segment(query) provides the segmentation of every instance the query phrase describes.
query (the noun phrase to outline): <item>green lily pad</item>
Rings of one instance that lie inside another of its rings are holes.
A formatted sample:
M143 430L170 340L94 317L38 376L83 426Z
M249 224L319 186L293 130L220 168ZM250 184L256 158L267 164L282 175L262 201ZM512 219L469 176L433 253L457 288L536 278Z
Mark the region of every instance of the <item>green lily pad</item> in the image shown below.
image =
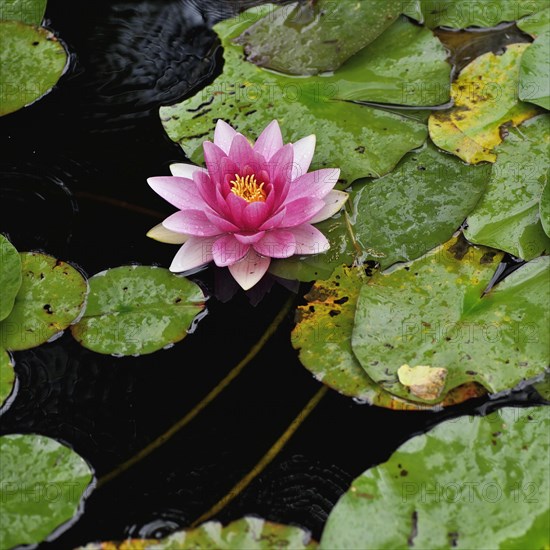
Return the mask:
M399 448L387 462L368 470L355 479L350 489L338 502L330 514L319 547L326 550L413 548L426 550L498 548L503 549L547 549L550 529L550 484L548 467L550 411L546 406L524 409L504 408L486 417L463 417L442 423L428 433L414 437Z
M535 41L526 50L521 60L519 80L519 99L530 102L550 110L550 58L548 54L550 50L550 8L534 15L519 21L518 25L521 29L535 37Z
M0 524L0 548L7 549L24 544L34 544L45 540L58 527L72 518L79 509L81 498L92 480L92 473L90 468L82 458L67 447L50 438L39 435L16 435L0 436L0 455L2 459L2 466L0 470L0 507L2 520Z
M547 0L531 0L527 1L509 0L493 0L489 2L466 0L420 0L426 25L432 28L442 26L454 28L479 27L493 27L502 22L515 21L527 15L535 13L545 8L548 4Z
M550 402L550 371L547 371L543 380L534 384L534 387L540 396L545 400Z
M22 271L22 285L16 297L14 307L9 316L0 323L0 347L13 351L29 349L44 343L67 328L80 315L86 299L87 289L87 282L78 271L68 264L48 255L37 253L21 253Z
M378 261L384 269L397 262L414 260L449 239L476 205L484 192L491 167L487 165L478 167L465 164L453 156L441 153L430 143L426 143L421 149L408 154L393 172L379 179L356 183L351 193L353 213L348 220L344 214L316 226L329 238L331 248L325 253L309 257L296 257L274 261L270 269L275 274L284 278L306 281L327 279L338 265L360 263L369 260Z
M550 140L550 115L541 115L527 122L517 129L511 129L509 135L497 150L499 156L489 179L487 192L468 218L468 227L464 234L471 242L501 249L523 259L528 260L550 251L550 240L544 231L539 213L541 196L548 177L547 163Z
M73 336L85 347L99 353L118 355L138 355L151 353L183 339L196 316L203 310L205 298L198 285L163 268L144 266L125 266L107 270L89 279L90 293L85 313L81 320L71 328Z
M52 32L44 28L29 25L15 21L0 21L0 71L3 80L2 99L0 107L0 116L13 112L36 101L50 91L62 75L66 69L68 60L67 53L62 45Z
M386 101L410 102L415 105L429 98L425 89L415 85L428 74L436 78L432 68L436 66L437 82L448 84L449 68L445 62L445 53L437 39L407 21L398 20L390 43L384 35L347 62L358 69L348 71L346 64L332 76L292 77L264 70L242 59L242 48L232 41L247 27L247 12L236 18L215 25L224 47L224 72L209 86L193 97L174 105L161 107L160 116L165 129L171 139L179 143L194 162L201 163L203 159L202 144L205 139L212 139L216 120L222 118L254 140L270 121L278 118L285 141L295 142L309 133L316 133L317 145L313 166L317 168L333 166L341 168L343 185L361 177L383 175L391 170L406 152L421 145L427 136L426 125L413 114L393 112L342 100L338 93L356 95L355 89L362 90L361 95L364 100L382 99L381 86L387 87ZM404 89L402 62L393 60L389 52L396 50L399 56L405 55L402 43L412 39L409 55L415 59L410 65ZM381 83L377 84L364 76L379 74ZM271 7L263 6L252 14L266 14ZM385 65L395 68L388 72ZM338 77L341 70L344 80Z
M0 408L1 408L12 392L15 382L15 375L13 362L8 352L0 348Z
M518 93L520 65L522 57L530 44L521 43L506 46L506 50L501 56L489 52L477 58L462 70L457 80L453 82L451 94L455 104L451 109L432 113L429 120L429 135L437 146L456 155L465 161L474 164L483 161L495 162L496 158L493 148L501 143L503 135L502 129L503 125L518 125L537 114L537 107L519 100Z
M541 223L546 235L550 237L550 185L547 181L544 186L540 201L540 217Z
M48 0L0 0L0 20L6 21L7 20L19 21L25 23L33 25L40 25L44 17L47 1Z
M243 46L248 60L260 66L286 73L301 75L307 75L336 70L350 57L366 46L376 38L395 21L401 12L402 4L401 0L366 0L359 2L352 0L341 0L336 3L329 0L319 0L315 3L295 4L280 7L253 24L238 37L237 42ZM349 32L350 20L363 31L354 33Z
M243 550L272 550L276 549L295 550L314 550L318 546L316 542L312 540L309 532L298 527L278 524L254 517L246 517L231 523L224 527L221 523L214 521L207 522L194 529L178 531L167 537L160 540L145 540L133 539L120 543L111 543L89 544L78 550L100 550L108 548L110 550Z
M503 281L484 294L503 254L486 248L469 246L464 240L454 239L425 256L391 273L377 273L361 288L356 311L351 347L366 373L387 391L402 398L428 403L440 402L449 390L468 382L477 382L493 393L509 390L521 382L542 374L550 361L550 349L547 330L550 320L550 305L549 256L538 258L516 270Z
M291 335L293 347L299 351L299 358L303 365L320 381L343 394L354 398L360 402L398 410L416 410L430 408L429 406L409 401L395 396L387 392L370 378L357 360L352 350L351 339L354 324L355 310L361 287L369 279L361 268L339 267L329 280L317 282L306 296L307 304L298 307L296 318L297 324ZM450 392L442 403L443 406L452 405L483 394L482 388L476 384L467 384Z
M2 235L0 235L0 287L2 291L0 299L0 321L6 318L12 310L16 296L20 288L22 279L21 272L21 260L18 252L14 246Z

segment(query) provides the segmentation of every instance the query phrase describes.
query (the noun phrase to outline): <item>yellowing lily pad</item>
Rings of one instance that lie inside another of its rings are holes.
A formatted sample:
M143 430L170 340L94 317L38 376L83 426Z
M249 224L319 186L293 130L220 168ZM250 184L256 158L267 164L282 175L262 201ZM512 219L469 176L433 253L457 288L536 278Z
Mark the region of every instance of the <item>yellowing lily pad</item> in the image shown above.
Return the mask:
M293 347L299 351L299 358L303 365L321 382L345 395L352 397L361 402L397 410L416 410L429 408L429 406L409 401L391 394L370 378L357 360L352 350L351 342L356 306L361 287L368 279L362 268L350 268L340 265L328 281L318 281L306 296L307 304L298 307L296 317L297 324L291 335ZM470 383L451 391L441 403L445 406L452 405L485 393L481 386Z
M437 367L433 367L426 365L419 365L412 367L405 364L400 367L397 372L399 382L404 386L408 387L411 393L416 396L427 401L434 400L439 398L444 388L447 371L445 368Z
M0 300L0 321L6 318L13 309L15 298L20 288L22 279L21 272L21 260L18 252L14 246L2 235L0 235L0 287L1 291Z
M361 365L370 377L390 393L409 400L430 403L440 402L448 391L468 382L477 382L493 393L503 392L542 374L550 362L550 342L547 328L550 323L550 256L537 258L515 271L484 295L503 254L487 248L470 246L463 240L454 239L425 256L389 273L376 273L361 289L357 305L352 340L352 348ZM443 390L436 395L421 395L408 380L404 385L398 374L401 365L422 366L447 371Z
M278 524L254 517L246 517L231 523L224 527L221 523L214 521L207 522L196 528L178 531L167 537L160 540L140 540L134 539L118 543L108 542L87 545L77 550L246 550L272 550L276 549L295 550L314 550L318 543L312 540L309 532L298 527Z
M550 241L541 224L543 215L540 211L542 191L548 179L548 156L550 145L550 115L545 114L529 120L519 128L511 130L506 140L497 148L498 159L492 170L488 183L487 191L468 218L468 226L464 234L471 242L503 250L527 261L550 251Z
M419 435L404 443L386 462L368 470L354 480L349 491L342 496L330 513L319 546L324 550L405 549L440 550L465 549L543 549L548 547L550 528L550 471L548 467L550 416L550 408L541 406L526 408L504 408L485 417L463 417L443 422L426 434Z
M47 29L30 25L16 21L0 21L0 73L2 77L2 100L0 104L0 116L16 111L21 108L32 103L50 91L64 72L67 66L67 53L62 45L52 32Z
M92 473L90 468L82 458L67 447L48 437L31 434L25 435L15 434L0 437L0 454L1 458L0 483L0 548L8 549L21 545L34 544L44 541L57 528L72 518L78 511L82 497L92 480Z
M38 346L63 331L78 318L85 303L87 292L87 282L78 271L68 264L48 255L37 253L21 253L22 283L11 312L7 318L0 322L0 347L13 351L29 349Z
M504 124L516 126L537 114L537 109L533 105L519 101L518 92L520 63L524 53L530 44L510 44L501 56L490 52L477 58L463 69L458 78L452 85L451 95L455 105L450 110L433 112L429 119L429 130L431 138L437 146L456 155L468 163L495 162L497 156L492 149L502 142Z
M118 355L140 355L154 352L183 339L196 316L203 310L205 298L198 285L163 268L144 266L125 266L107 270L90 278L90 293L85 313L81 320L71 328L72 334L83 346L99 353Z

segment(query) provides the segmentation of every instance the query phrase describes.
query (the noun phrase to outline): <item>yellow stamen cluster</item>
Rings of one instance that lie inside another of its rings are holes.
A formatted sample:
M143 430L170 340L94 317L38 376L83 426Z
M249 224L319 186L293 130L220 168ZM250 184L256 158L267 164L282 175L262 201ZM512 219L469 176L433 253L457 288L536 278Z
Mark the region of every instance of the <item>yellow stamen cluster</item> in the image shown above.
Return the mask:
M257 184L256 175L248 175L244 178L235 173L235 180L229 181L232 185L231 192L236 195L242 198L249 203L254 202L264 202L266 199L266 193L263 189L264 183Z

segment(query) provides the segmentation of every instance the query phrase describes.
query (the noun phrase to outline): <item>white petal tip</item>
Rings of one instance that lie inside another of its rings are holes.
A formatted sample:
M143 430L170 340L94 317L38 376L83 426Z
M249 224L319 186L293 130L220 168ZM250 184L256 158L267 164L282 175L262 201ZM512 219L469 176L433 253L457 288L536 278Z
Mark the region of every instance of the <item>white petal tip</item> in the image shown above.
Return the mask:
M187 235L175 232L168 229L161 223L155 226L147 232L146 236L159 242L170 244L183 244L188 239Z

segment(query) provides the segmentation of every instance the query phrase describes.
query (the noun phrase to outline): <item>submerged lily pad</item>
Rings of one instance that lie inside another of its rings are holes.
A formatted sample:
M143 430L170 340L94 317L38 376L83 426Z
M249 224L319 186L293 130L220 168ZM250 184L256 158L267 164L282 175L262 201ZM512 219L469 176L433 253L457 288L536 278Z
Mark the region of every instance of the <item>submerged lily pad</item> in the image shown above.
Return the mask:
M466 237L473 243L481 244L506 251L518 257L528 260L550 251L550 241L542 226L539 212L542 192L548 178L548 155L550 143L550 115L542 115L528 121L517 129L511 129L507 139L497 148L498 158L490 177L486 194L468 218L468 227L465 232Z
M79 550L215 550L272 550L276 549L295 550L314 550L318 546L316 542L312 540L309 532L298 527L278 524L254 517L246 517L231 523L224 527L218 521L211 521L203 524L196 528L178 531L167 537L157 541L132 539L121 543L111 543L89 544Z
M1 290L0 305L0 321L6 318L12 310L16 296L20 288L22 279L21 272L21 260L18 252L14 246L2 235L0 235L0 286Z
M329 280L317 282L306 296L307 304L298 307L296 320L297 324L292 333L292 346L299 351L300 362L320 381L343 394L365 403L398 410L416 410L429 408L429 406L405 400L387 392L370 378L357 360L352 350L351 342L356 306L361 287L369 279L361 268L339 267ZM446 407L483 394L483 389L475 384L467 384L450 392L442 403Z
M33 25L40 25L44 17L47 1L48 0L0 0L0 20L6 21L8 20L19 21Z
M1 348L0 350L0 408L1 408L10 395L13 389L15 381L15 374L12 360L9 353Z
M349 219L342 215L317 226L329 239L331 247L326 253L304 258L298 257L274 261L270 271L284 278L308 281L328 278L337 265L359 263L369 260L378 261L384 269L397 262L414 260L449 239L476 205L484 192L491 169L490 165L476 167L464 163L452 155L442 154L431 143L426 143L421 149L410 153L402 160L397 169L382 178L356 183L351 194L353 212Z
M378 176L389 172L406 152L421 145L425 140L428 131L421 118L406 112L397 113L343 100L351 96L369 101L384 99L383 88L388 90L384 100L417 105L423 100L434 101L419 84L427 75L441 83L441 95L446 98L445 89L448 85L449 68L445 61L446 54L437 39L407 21L399 20L392 26L391 42L385 42L384 35L352 58L332 76L292 77L265 70L242 60L242 48L232 41L247 27L247 14L269 13L268 5L214 26L224 46L224 70L214 83L193 97L175 105L162 107L159 115L170 138L179 143L194 162L201 163L203 159L202 146L204 139L212 138L216 120L221 117L253 140L273 118L279 120L285 140L292 142L304 137L304 128L318 136L313 168L336 166L341 168L343 185L361 177ZM407 68L389 54L394 50L397 57L406 59ZM404 81L403 70L410 69Z
M535 37L533 44L527 48L521 60L519 83L519 96L521 100L530 102L550 110L550 7L540 12L517 23L521 29Z
M52 32L44 28L32 26L16 21L0 21L0 73L3 79L2 94L2 100L0 106L0 116L16 111L21 108L32 103L50 91L65 71L67 64L67 53L62 45Z
M0 322L0 346L12 351L29 349L38 346L64 330L79 317L86 299L87 289L87 282L78 271L68 264L48 255L37 253L22 253L22 285L16 297L13 309L7 318Z
M414 401L433 403L441 401L449 390L468 382L477 382L493 393L509 390L524 380L533 378L543 373L550 361L550 350L547 327L550 322L550 286L549 257L538 258L519 268L484 295L503 254L486 248L470 246L462 240L453 240L423 257L390 273L377 273L361 289L356 310L352 341L353 351L368 375L390 393ZM433 381L429 370L424 383L403 384L398 373L405 364L410 367L425 366L446 371L435 396L429 387Z
M437 146L456 155L467 162L476 163L483 161L495 162L496 158L493 148L502 142L502 125L518 125L537 114L537 109L533 105L519 101L518 93L520 62L525 51L530 45L525 43L506 45L506 50L501 56L489 52L477 58L462 70L457 80L453 82L451 94L455 104L451 109L432 113L429 120L429 135Z
M440 26L455 28L478 27L493 27L503 22L515 21L527 15L535 13L545 8L548 4L547 0L531 0L527 1L515 0L491 0L487 2L467 0L420 0L425 22L431 29Z
M425 550L490 548L531 549L547 547L550 528L550 479L548 466L550 411L546 406L523 409L504 408L486 417L463 417L442 423L428 433L414 437L399 448L387 462L368 470L355 479L350 489L338 502L330 514L319 547L326 550L346 550L372 548L420 548Z
M99 353L118 355L138 355L151 353L183 339L196 316L203 310L205 298L198 285L163 268L144 266L125 266L107 270L90 278L90 293L85 313L81 320L71 328L72 334L83 346Z
M24 544L35 544L43 541L58 527L72 518L77 513L82 496L92 480L92 472L86 462L69 448L48 437L37 435L16 435L0 436L0 455L2 459L2 466L0 470L0 511L2 519L0 523L0 548L7 549Z
M248 28L236 41L244 46L248 60L261 66L287 73L300 75L315 74L336 69L350 57L371 42L395 21L402 11L402 0L364 0L360 2L353 0L341 0L337 3L330 0L319 0L314 3L288 5L280 7L263 17ZM361 28L361 32L349 33L350 22Z

